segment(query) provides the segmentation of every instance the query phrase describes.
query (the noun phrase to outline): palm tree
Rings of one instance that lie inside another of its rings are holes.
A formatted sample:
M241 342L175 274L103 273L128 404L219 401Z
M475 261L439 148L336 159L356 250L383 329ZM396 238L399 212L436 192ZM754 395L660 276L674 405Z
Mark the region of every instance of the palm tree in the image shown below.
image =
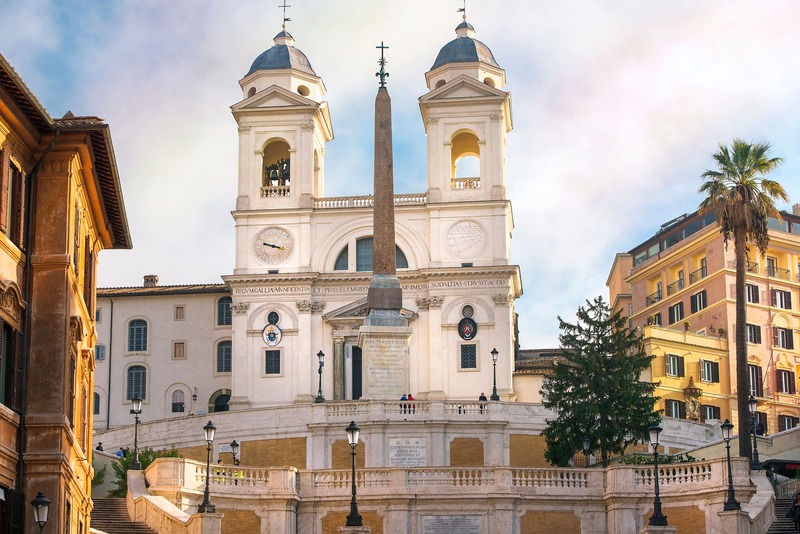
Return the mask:
M784 162L780 157L770 157L770 143L751 144L741 139L734 139L730 148L719 143L719 150L712 156L719 170L707 170L701 176L704 181L698 192L706 196L699 206L699 212L703 214L713 212L724 238L725 247L733 237L736 263L736 310L735 317L736 377L739 436L747 435L751 427L751 417L747 403L749 391L747 364L746 313L746 295L745 282L748 241L754 243L763 257L769 244L768 217L781 218L774 200L788 201L788 197L781 184L763 177ZM751 454L751 439L739 439L739 456L749 458Z

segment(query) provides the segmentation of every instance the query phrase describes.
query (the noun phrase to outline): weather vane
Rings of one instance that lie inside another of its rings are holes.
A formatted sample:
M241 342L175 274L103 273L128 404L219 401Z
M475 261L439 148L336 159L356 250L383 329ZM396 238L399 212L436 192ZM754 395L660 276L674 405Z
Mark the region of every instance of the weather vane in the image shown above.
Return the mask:
M286 22L288 22L292 20L291 18L287 18L286 15L286 8L291 7L291 5L287 5L285 0L284 0L283 4L278 6L278 7L283 9L283 20L282 29L285 30L286 28Z
M380 71L374 74L380 78L380 87L385 87L385 78L389 77L389 73L385 71L385 66L388 60L384 56L384 49L388 49L389 47L384 45L383 40L380 46L375 47L381 49L381 56L378 62L380 66Z
M466 23L466 0L463 0L463 7L458 9L457 12L463 13L462 18Z

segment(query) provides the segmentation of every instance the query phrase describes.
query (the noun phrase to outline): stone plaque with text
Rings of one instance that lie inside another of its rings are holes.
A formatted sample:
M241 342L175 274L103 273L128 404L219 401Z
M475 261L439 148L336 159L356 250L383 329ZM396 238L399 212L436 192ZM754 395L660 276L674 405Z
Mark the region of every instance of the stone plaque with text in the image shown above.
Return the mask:
M481 516L475 515L435 515L431 516L421 516L421 534L482 534L482 520Z
M399 399L405 394L409 393L409 355L408 350L411 329L407 327L383 327L363 326L359 332L359 345L362 349L363 363L363 393L362 398L371 400L380 399Z
M389 440L388 450L389 454L389 467L416 467L427 466L427 438L393 438Z

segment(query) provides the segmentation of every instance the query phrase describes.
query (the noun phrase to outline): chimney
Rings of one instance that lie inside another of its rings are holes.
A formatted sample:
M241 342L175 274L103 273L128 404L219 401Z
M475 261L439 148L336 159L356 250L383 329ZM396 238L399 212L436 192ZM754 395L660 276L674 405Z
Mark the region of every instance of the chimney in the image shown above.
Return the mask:
M144 278L144 287L156 287L159 279L157 275L145 275Z

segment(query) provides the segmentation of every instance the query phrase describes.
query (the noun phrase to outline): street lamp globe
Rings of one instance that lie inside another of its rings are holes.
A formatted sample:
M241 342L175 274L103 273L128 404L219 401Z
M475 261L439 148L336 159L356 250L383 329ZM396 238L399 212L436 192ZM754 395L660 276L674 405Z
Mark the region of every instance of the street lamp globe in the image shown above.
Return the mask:
M29 503L33 506L34 520L38 525L41 533L48 520L49 510L51 502L44 494L43 492L38 492L36 497Z
M213 443L215 436L216 428L210 420L203 428L205 435L205 440L209 445Z

